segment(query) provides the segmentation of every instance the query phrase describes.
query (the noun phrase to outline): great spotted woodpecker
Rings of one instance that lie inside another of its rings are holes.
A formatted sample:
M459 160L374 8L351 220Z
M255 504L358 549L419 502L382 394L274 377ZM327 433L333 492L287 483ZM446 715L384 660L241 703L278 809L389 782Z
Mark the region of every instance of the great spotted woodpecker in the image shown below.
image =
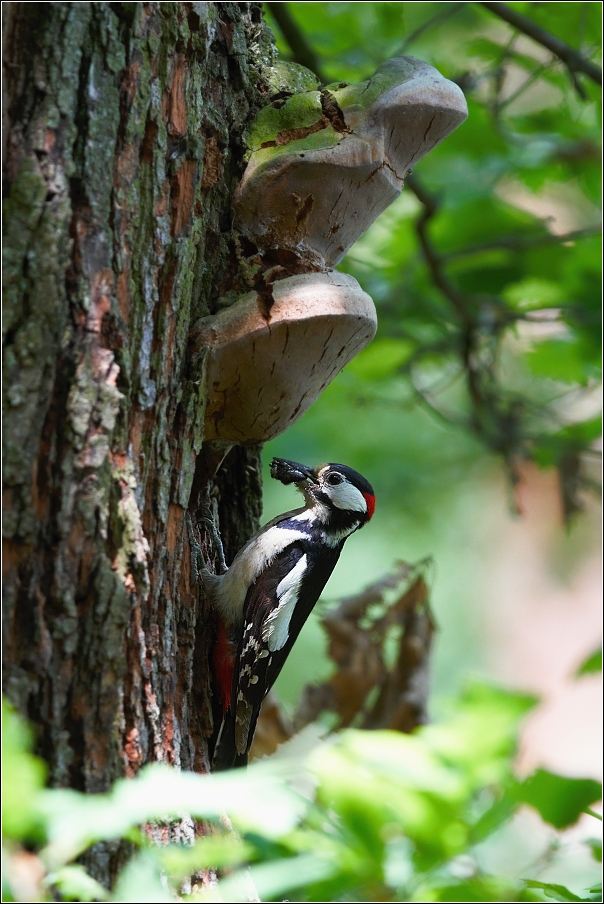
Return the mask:
M301 629L317 601L337 562L346 539L371 519L375 508L375 495L369 482L349 466L331 463L314 468L275 457L271 465L271 476L285 484L295 483L304 496L304 507L280 515L271 521L239 551L226 573L217 576L202 568L204 589L219 614L219 629L213 657L214 676L220 700L219 729L214 747L213 768L219 770L246 764L262 702L277 678Z

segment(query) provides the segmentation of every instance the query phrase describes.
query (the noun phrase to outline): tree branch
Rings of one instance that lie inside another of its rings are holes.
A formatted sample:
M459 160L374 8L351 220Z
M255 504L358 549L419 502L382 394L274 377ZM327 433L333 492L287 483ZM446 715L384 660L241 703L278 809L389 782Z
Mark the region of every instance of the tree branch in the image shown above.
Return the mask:
M517 12L502 2L479 2L482 6L515 28L546 48L561 60L572 74L576 72L582 72L598 85L602 86L602 71L599 66L583 56L571 47L538 25L529 18Z
M416 222L416 229L422 250L430 271L434 283L451 303L457 312L465 328L470 325L470 319L467 311L463 294L458 291L446 274L442 265L443 259L430 242L427 229L428 223L438 210L437 201L421 184L414 175L410 175L405 179L405 184L415 195L423 206L424 210Z
M278 25L291 50L294 61L312 71L318 77L322 84L326 84L328 80L322 72L318 57L290 12L287 2L266 2L267 6Z
M513 457L518 447L519 410L504 403L496 390L495 357L485 362L483 353L485 333L481 327L479 314L475 307L476 298L460 291L449 279L445 271L446 260L433 246L428 235L427 226L430 220L438 211L438 200L424 188L414 175L404 180L425 208L416 222L416 230L433 282L450 302L458 314L460 322L460 348L471 406L471 415L468 426L482 441L504 458L509 468L513 468ZM411 380L412 386L419 399L445 417L430 401L422 390ZM503 321L490 330L489 342L493 340L504 325Z
M536 68L519 87L516 91L497 104L497 110L498 114L507 106L514 102L520 96L548 69L548 65L541 65Z
M435 416L440 421L447 426L454 426L468 431L472 429L470 423L467 418L459 417L452 413L448 414L431 401L425 390L416 385L413 379L413 374L410 373L409 380L413 396L419 404L427 410L430 414Z
M465 2L458 2L456 3L450 3L447 7L436 14L423 23L408 36L403 42L397 53L403 54L410 45L422 34L429 29L437 25L441 24L455 14L465 6Z
M490 242L468 246L442 255L441 260L449 261L493 250L502 250L521 251L541 247L571 242L600 233L600 227L593 227L558 235L547 233L535 236L505 236Z

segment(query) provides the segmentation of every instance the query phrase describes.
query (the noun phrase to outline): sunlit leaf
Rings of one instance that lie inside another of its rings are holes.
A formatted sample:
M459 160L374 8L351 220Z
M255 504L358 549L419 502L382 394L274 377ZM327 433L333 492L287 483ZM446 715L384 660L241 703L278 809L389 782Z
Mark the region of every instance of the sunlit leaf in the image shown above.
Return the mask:
M32 740L31 731L23 719L19 716L8 702L3 698L2 705L2 741L3 745L2 768L2 823L3 835L14 840L22 840L32 836L39 839L43 831L43 821L37 806L39 791L43 786L47 770L45 764L30 753Z
M575 673L575 677L577 677L602 671L602 648L600 647L587 657L578 668Z
M121 872L110 899L116 902L139 902L143 904L147 902L155 902L159 904L174 902L174 898L168 889L166 881L161 872L157 858L148 850L135 855Z
M109 896L108 890L98 883L81 865L71 864L63 867L47 876L46 884L57 889L61 896L61 900L70 901L105 901Z
M555 774L543 769L539 769L519 785L517 791L518 799L534 807L546 822L560 829L574 824L589 805L600 800L602 795L601 783L593 780L569 778Z
M536 896L526 896L521 886L515 886L508 880L494 876L479 875L467 879L454 881L447 884L435 883L435 887L428 892L430 896L429 900L443 902L476 902L509 901L542 900ZM414 896L414 900L420 900Z
M586 900L574 894L564 886L559 884L547 883L540 882L533 880L524 880L527 887L541 890L549 898L561 902L569 902Z
M477 784L499 781L507 777L509 758L516 746L519 721L539 702L534 696L509 692L487 684L473 683L466 690L455 713L450 720L427 727L424 732L428 744L448 761L462 765L467 776L472 778Z
M170 845L159 850L157 855L163 868L170 876L182 879L202 869L221 869L227 867L236 866L254 858L255 849L253 846L232 835L217 835L200 838L192 845Z
M252 888L256 890L261 900L274 899L279 900L288 891L312 884L328 878L335 873L336 866L318 853L303 854L298 857L285 859L250 867L249 870L243 870L220 882L219 892L222 899L226 901L240 901L249 900L248 896Z
M269 764L258 764L245 770L211 776L202 776L187 772L180 772L158 764L145 767L135 779L117 781L109 795L84 795L74 791L45 791L40 804L48 820L50 842L45 854L50 864L64 863L98 840L123 837L133 828L150 820L177 818L187 814L200 818L218 819L226 812L240 828L252 829L270 836L278 836L292 828L305 809L307 803L283 781L287 768L277 762Z
M602 861L602 838L590 838L585 840L584 842L590 849L593 857L595 861L601 863Z
M577 343L571 340L557 339L551 339L539 343L528 353L527 358L530 367L535 374L554 380L558 380L563 382L585 384L590 377L598 377L598 369L584 359Z
M529 278L508 287L504 294L507 301L519 310L536 310L542 308L556 308L566 300L564 296L564 288L560 284L541 279Z

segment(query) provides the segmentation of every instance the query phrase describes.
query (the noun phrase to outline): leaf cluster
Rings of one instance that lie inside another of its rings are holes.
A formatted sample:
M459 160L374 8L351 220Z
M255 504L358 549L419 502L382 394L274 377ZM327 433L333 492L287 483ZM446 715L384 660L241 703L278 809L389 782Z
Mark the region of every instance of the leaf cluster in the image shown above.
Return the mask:
M480 849L524 804L534 809L545 822L559 830L573 824L601 795L601 786L592 780L567 778L541 769L522 781L515 776L512 767L520 722L536 703L534 698L475 683L452 705L448 718L409 735L388 731L348 731L314 743L302 754L300 739L280 755L235 772L205 777L159 765L144 767L134 780L118 780L108 794L86 795L72 790L44 788L44 767L30 752L30 737L19 716L5 703L3 713L5 795L3 799L5 877L4 900L32 900L24 891L24 868L38 900L52 900L57 893L65 900L163 901L184 900L240 901L254 888L262 900L288 900L495 901L596 900L593 890L581 898L562 886L539 882L538 875L519 882L484 871ZM75 860L90 844L126 837L139 849L119 876L112 893L101 887ZM203 821L203 836L190 845L151 846L144 826L192 818ZM594 857L602 854L593 842Z

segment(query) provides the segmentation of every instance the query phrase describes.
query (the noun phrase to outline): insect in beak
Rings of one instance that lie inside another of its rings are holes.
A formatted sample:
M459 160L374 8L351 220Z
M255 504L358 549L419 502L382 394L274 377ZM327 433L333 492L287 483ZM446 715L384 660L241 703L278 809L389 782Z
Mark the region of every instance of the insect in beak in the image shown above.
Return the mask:
M285 485L293 483L301 483L308 480L315 484L319 482L313 469L300 463L278 458L273 458L270 468L271 477L280 481Z

